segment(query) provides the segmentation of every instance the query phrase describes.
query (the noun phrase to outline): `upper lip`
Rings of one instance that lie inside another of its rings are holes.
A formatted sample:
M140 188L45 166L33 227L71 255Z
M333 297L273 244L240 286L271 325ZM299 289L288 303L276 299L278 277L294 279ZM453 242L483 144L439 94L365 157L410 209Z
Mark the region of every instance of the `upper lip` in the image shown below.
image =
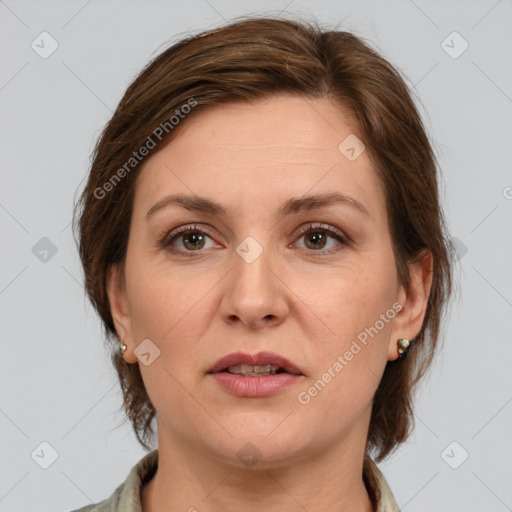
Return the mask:
M289 373L302 375L301 370L294 364L286 358L275 353L269 352L260 352L256 354L249 354L241 352L236 352L223 357L216 362L210 369L208 373L216 373L221 372L232 366L244 364L258 366L275 365Z

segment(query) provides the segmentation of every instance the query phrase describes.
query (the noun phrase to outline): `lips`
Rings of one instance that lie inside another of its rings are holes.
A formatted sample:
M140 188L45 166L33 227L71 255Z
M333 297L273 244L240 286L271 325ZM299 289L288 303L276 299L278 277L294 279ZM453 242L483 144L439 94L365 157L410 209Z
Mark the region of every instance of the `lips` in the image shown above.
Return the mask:
M270 352L260 352L256 354L248 354L240 352L233 353L219 359L211 368L207 373L218 373L227 371L229 367L240 365L265 366L269 365L278 366L279 368L278 372L284 372L297 375L302 375L301 369L287 359L277 354Z

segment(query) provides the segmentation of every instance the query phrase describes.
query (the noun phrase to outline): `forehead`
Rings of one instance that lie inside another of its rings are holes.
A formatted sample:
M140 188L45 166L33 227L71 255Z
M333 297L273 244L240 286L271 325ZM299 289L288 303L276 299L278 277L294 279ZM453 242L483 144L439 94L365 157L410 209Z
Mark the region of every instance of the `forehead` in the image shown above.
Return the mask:
M198 112L181 126L174 139L145 162L137 183L136 202L155 202L165 193L181 192L206 196L225 197L227 204L236 196L238 201L259 201L282 200L307 194L337 191L356 196L371 209L378 195L383 201L383 192L367 153L363 151L356 159L346 158L346 141L359 152L362 146L354 146L361 138L357 125L336 105L330 101L292 96L277 96L248 104L230 103Z

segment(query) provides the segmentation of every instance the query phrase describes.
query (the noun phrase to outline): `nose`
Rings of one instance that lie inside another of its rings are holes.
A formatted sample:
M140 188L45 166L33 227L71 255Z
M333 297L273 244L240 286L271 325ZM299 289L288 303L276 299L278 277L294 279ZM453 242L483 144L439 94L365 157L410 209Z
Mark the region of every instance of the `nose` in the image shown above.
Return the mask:
M237 254L234 255L234 264L232 269L226 277L224 284L225 288L220 305L220 313L224 321L231 325L240 323L252 330L276 326L284 321L288 313L289 307L287 297L288 289L279 275L279 269L274 270L275 264L269 250L264 250L256 260L249 262Z

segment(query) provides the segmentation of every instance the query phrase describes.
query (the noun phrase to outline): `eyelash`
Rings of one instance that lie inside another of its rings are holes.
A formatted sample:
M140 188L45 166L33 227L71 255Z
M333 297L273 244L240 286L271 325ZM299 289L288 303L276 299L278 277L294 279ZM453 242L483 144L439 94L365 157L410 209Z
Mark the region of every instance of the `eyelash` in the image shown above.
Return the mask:
M187 257L193 257L205 252L200 250L196 251L187 251L172 249L169 248L174 241L185 234L198 233L206 235L213 239L212 235L203 229L200 229L198 225L194 224L190 224L178 228L173 231L165 233L157 242L157 247L161 249L166 249L173 253ZM297 240L307 234L321 232L326 233L333 238L337 240L344 246L349 246L352 241L350 237L322 223L317 224L309 223L300 229L297 235ZM331 254L340 249L318 250L309 250L305 249L315 255L320 255Z

